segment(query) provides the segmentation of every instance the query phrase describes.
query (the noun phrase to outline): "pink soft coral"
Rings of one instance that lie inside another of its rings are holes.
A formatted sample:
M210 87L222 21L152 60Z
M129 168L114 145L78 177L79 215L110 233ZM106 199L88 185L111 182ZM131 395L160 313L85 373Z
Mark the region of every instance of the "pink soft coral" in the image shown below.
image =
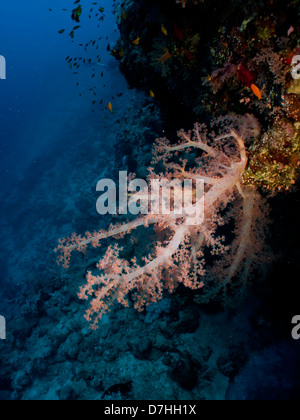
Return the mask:
M85 252L88 245L99 246L101 240L109 237L120 238L138 228L154 225L158 242L150 256L145 257L143 263L134 258L130 262L120 257L123 250L116 244L109 246L105 255L98 264L99 274L88 273L86 285L81 288L79 298L87 300L91 298L91 305L86 314L87 320L92 322L92 327L97 328L100 318L109 311L112 304L118 302L127 307L129 294L136 309L143 310L146 305L162 298L164 290L173 292L180 283L194 290L204 288L205 280L214 275L218 280L219 288L225 291L232 280L239 277L243 283L262 248L263 241L262 226L263 215L260 195L252 188L242 186L242 176L247 165L247 157L242 132L231 127L224 129L221 135L208 135L206 127L196 124L193 132L180 131L178 144L172 144L166 139L158 139L155 145L153 166L162 166L165 172L158 176L151 167L149 179L188 179L205 181L205 196L204 219L195 224L186 223L192 209L185 207L180 215L173 211L168 215L158 214L138 218L134 221L113 227L106 231L87 233L85 237L74 235L69 238L61 240L57 251L60 251L59 263L68 268L72 251L76 250ZM233 240L228 244L224 235L218 231L233 218L235 229ZM204 256L205 247L215 258L215 266L208 269ZM194 197L193 205L201 207L203 198Z

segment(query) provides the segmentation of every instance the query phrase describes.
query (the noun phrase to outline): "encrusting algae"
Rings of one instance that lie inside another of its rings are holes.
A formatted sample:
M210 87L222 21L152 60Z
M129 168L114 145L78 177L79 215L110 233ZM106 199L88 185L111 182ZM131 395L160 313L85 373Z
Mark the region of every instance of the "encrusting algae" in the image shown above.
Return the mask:
M295 184L297 178L297 174L300 163L300 128L298 123L293 124L288 121L282 120L278 120L274 127L250 148L249 153L250 159L248 167L244 174L243 179L245 185L256 185L274 191L289 190L291 186Z

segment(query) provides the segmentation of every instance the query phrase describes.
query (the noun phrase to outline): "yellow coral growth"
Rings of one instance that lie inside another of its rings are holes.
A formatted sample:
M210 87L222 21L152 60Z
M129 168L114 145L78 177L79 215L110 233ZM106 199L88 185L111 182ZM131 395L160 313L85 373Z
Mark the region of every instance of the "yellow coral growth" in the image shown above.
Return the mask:
M250 150L250 159L248 169L244 172L243 180L245 185L257 185L273 191L278 190L287 190L296 182L297 170L300 164L300 132L299 125L295 125L283 120L275 122L273 129L266 133L261 140L254 144Z

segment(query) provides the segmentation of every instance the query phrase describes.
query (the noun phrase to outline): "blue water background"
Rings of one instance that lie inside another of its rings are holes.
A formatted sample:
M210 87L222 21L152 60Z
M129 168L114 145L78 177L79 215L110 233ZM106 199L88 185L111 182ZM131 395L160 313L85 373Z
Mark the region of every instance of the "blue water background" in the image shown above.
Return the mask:
M97 228L102 222L96 212L96 183L104 175L103 171L113 165L112 154L116 132L120 127L120 118L136 102L138 94L128 89L126 81L120 73L115 59L110 55L108 45L113 46L118 37L116 19L113 13L113 2L109 0L98 2L106 9L104 22L87 18L93 1L84 1L79 31L75 31L74 43L68 34L77 23L71 20L71 11L75 6L73 1L38 0L20 1L2 3L0 19L0 54L7 59L7 80L0 80L0 268L0 313L8 317L13 299L35 276L42 276L45 285L56 275L55 258L53 251L58 239L75 231L82 233L89 229ZM65 60L67 56L92 58L92 66L82 66L75 75ZM87 54L78 44L85 44L94 39L99 49L89 47ZM113 103L114 111L113 115L108 108L109 101ZM96 64L98 53L101 58L101 65ZM64 34L57 33L62 29L66 29Z
M112 13L112 2L108 0L100 2L105 8L106 19L101 24L101 29L97 29L97 21L88 19L87 9L93 2L85 1L81 23L82 27L76 32L74 44L67 35L76 23L71 20L70 12L73 6L73 1L66 0L62 2L51 0L30 0L25 2L19 1L4 2L1 6L0 27L0 52L7 60L7 81L1 81L0 110L1 143L0 158L1 189L21 178L25 167L33 163L39 153L43 154L43 148L59 140L61 126L71 113L74 120L84 118L90 112L91 98L86 91L90 86L90 68L81 68L78 76L73 75L65 61L65 56L80 56L83 52L78 43L104 36L104 40L100 44L100 52L104 63L112 59L106 50L105 36L109 36L109 41L113 43L117 37L115 19ZM80 99L75 84L78 79L85 95ZM61 35L57 32L62 28L66 28L65 34ZM106 97L111 92L103 92ZM61 10L66 7L67 13Z

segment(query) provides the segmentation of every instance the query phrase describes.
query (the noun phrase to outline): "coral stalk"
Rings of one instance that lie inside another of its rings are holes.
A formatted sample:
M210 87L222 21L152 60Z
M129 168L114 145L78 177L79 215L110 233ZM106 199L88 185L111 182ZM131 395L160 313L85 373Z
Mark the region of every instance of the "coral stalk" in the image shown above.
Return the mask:
M204 208L204 218L192 225L187 222L193 207L200 206L203 199L195 198L192 205L184 207L182 213L177 215L174 209L167 215L161 214L144 216L128 223L111 228L107 231L89 233L84 237L74 235L61 241L56 251L60 252L59 262L68 268L71 255L74 250L85 252L88 245L100 246L100 241L112 237L122 237L141 227L147 228L154 224L157 240L150 255L143 258L143 264L134 257L131 261L121 258L120 254L127 254L117 244L110 246L98 265L99 275L88 273L87 282L80 290L79 297L86 300L92 297L91 306L86 315L87 320L92 322L92 327L97 328L99 320L107 313L116 301L127 307L132 300L136 309L143 310L145 306L162 298L164 289L172 293L180 283L194 290L203 288L209 271L204 257L204 249L208 248L213 255L225 258L230 257L231 265L218 273L219 284L227 285L238 273L253 242L258 240L258 235L254 234L256 223L256 202L260 202L260 197L252 187L243 187L242 180L247 164L247 154L242 136L236 130L228 129L220 136L208 135L205 127L196 124L193 132L186 133L182 131L178 132L179 142L173 145L166 139L157 139L154 150L153 165L162 165L165 171L164 176L170 180L182 180L186 178L205 181ZM237 209L234 216L237 230L236 239L231 246L225 244L226 237L218 232L220 227L226 224L226 210L230 204ZM194 160L184 159L185 155L190 155L193 149L199 156ZM157 175L151 167L149 179L161 179L163 175ZM238 204L242 200L242 207ZM251 252L247 255L251 258Z

